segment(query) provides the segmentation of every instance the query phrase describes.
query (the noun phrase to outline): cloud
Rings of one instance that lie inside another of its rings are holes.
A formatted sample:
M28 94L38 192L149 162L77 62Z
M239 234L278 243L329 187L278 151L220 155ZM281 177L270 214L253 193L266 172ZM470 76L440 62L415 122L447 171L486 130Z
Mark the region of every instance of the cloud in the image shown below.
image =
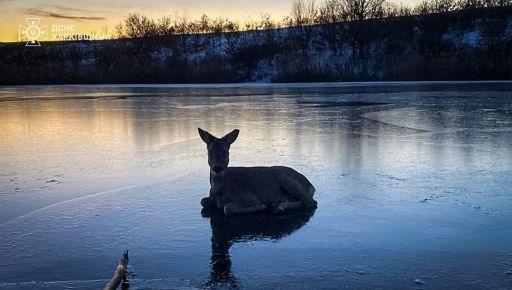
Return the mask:
M102 13L102 11L91 10L87 9L79 8L75 8L57 4L55 5L49 6L45 6L63 12L73 12L92 13ZM42 7L46 7L44 6L39 6ZM5 1L9 1L11 0L7 0Z
M56 7L58 11L52 11L48 9L42 8L32 8L24 9L23 12L28 15L33 16L38 16L43 17L63 19L76 20L93 20L91 21L105 20L105 17L93 16L83 16L71 15L65 12L60 11L75 12L90 12L84 10L72 8L68 8L61 6ZM0 0L1 1L10 1L8 0Z

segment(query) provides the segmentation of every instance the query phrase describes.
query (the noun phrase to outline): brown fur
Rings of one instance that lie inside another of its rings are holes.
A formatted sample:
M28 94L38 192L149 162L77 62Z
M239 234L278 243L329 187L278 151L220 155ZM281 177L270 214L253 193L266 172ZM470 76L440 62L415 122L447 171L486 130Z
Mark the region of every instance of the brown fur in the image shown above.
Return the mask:
M291 209L314 208L317 204L313 197L315 189L305 176L291 168L282 166L264 167L228 167L230 145L238 138L239 130L235 130L220 139L201 129L198 129L201 137L207 145L208 153L208 163L210 167L210 181L211 189L208 197L202 199L201 204L205 209L220 209L227 215L241 214L267 210L271 210L275 212L284 212Z

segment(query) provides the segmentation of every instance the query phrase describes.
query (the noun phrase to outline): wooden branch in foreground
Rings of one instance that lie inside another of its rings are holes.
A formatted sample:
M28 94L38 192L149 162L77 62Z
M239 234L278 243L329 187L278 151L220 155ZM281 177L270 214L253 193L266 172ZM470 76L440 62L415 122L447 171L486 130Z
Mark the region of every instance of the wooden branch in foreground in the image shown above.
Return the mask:
M129 259L128 254L128 250L126 250L122 255L119 260L119 262L113 277L112 278L106 285L103 290L115 290L121 283L122 282L127 282L127 281L125 273L128 263Z

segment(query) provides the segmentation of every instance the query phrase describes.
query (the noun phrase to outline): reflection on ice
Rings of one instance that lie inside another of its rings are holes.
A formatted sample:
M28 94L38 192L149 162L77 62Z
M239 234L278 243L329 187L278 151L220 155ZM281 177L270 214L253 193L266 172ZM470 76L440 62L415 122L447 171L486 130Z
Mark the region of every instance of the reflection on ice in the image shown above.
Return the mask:
M234 246L240 246L250 241L265 240L277 240L289 235L306 224L314 213L314 209L312 210L291 212L284 215L273 215L266 213L261 213L250 215L243 215L228 217L217 213L209 217L210 221L212 235L211 240L211 267L210 276L206 284L207 287L226 284L230 287L238 287L236 277L231 270L231 266L230 249Z

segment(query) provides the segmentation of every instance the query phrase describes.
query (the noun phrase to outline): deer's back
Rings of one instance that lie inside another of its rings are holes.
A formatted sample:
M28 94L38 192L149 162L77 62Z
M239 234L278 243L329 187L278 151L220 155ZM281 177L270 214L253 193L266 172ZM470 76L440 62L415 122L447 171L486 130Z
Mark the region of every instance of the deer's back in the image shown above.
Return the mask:
M226 189L231 196L235 199L254 196L262 203L272 203L290 201L290 196L286 194L285 190L286 186L282 183L292 180L299 183L306 193L314 189L311 183L303 175L291 168L282 166L273 166L271 167L228 167L226 173Z

